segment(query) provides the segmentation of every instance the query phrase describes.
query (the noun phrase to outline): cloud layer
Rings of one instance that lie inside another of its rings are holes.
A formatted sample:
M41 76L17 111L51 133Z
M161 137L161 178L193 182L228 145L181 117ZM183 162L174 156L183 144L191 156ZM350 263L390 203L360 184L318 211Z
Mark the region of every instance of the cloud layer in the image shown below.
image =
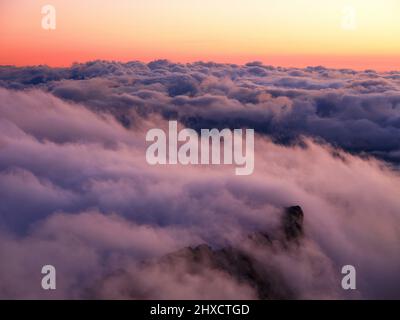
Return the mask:
M399 159L399 88L400 74L325 69L321 67L302 69L275 68L255 63L242 66L199 63L184 65L159 60L146 65L136 62L124 64L98 61L65 69L0 67L0 78L0 213L0 298L80 298L85 297L126 298L126 283L112 276L120 269L128 272L136 284L134 298L180 298L179 291L187 298L257 298L253 288L237 283L227 275L215 271L193 278L183 266L172 270L139 267L141 262L154 259L184 247L205 242L214 247L239 243L243 236L254 230L272 230L277 226L282 208L295 204L301 205L305 213L306 242L294 256L283 252L260 253L260 260L271 259L274 265L282 269L298 298L377 298L400 297L400 259L398 252L400 241L400 178L396 169ZM152 127L167 127L167 119L178 119L182 126L197 128L249 127L256 129L255 172L249 177L236 177L230 166L149 166L145 160L145 132ZM58 290L50 293L40 289L40 268L47 263L55 265L58 272ZM346 264L356 265L358 290L355 294L340 290L341 266ZM176 275L188 274L184 281Z
M321 138L348 151L373 155L395 163L399 162L400 139L399 96L400 72L378 73L372 70L360 72L345 69L335 70L318 67L299 69L276 68L255 62L243 66L209 63L177 64L160 60L145 64L138 62L123 63L98 61L74 65L70 68L56 69L45 67L18 68L5 66L0 69L0 86L17 89L32 87L43 89L63 99L87 105L96 110L105 110L112 113L126 126L134 125L135 117L132 113L148 114L155 113L167 118L179 119L185 125L196 128L249 126L272 137L277 143L291 143L300 135L309 135Z

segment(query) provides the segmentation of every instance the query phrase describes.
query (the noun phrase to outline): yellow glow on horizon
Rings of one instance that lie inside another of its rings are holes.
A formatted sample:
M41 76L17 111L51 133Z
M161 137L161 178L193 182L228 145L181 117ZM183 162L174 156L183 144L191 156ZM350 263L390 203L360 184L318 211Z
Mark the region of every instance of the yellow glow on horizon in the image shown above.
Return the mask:
M326 62L329 56L340 64L339 58L376 60L382 57L396 68L400 68L400 2L396 0L199 0L94 0L78 1L56 0L49 1L35 0L4 0L0 4L0 64L33 64L68 65L73 62L97 59L130 60L148 60L166 58L177 61L214 60L242 63L246 60L261 60L268 63L269 57L295 57L314 57L317 65L319 57L326 57L320 60ZM41 28L41 6L50 3L57 9L57 30L47 32ZM349 30L342 28L343 9L349 6L355 10L355 29Z

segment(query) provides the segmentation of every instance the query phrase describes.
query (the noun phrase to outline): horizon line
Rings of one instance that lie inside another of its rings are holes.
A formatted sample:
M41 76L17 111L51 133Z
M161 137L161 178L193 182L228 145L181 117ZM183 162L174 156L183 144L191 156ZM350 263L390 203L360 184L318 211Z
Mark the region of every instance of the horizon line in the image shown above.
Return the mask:
M93 62L102 62L126 64L133 62L143 63L147 65L156 61L166 61L172 64L183 64L181 65L200 63L214 63L220 65L233 65L241 67L247 66L251 64L268 67L291 69L302 69L322 67L328 70L350 70L358 72L369 71L373 71L381 73L400 72L400 68L373 68L365 66L366 67L350 67L345 64L342 66L338 65L332 66L325 64L315 63L317 64L311 64L303 63L302 65L296 64L291 65L289 64L266 63L265 59L250 59L244 62L236 62L216 60L191 59L183 61L178 61L170 58L138 59L118 59L96 58L59 64L51 63L24 64L22 63L4 63L0 62L0 67L32 68L37 67L46 67L56 69L70 68L76 65L81 65ZM328 55L324 56L318 55L302 55L301 57L305 57L311 58L316 56L324 58L343 58L352 59L359 58L359 56ZM277 56L270 56L276 58L300 57L299 55L281 55ZM368 56L368 58L376 58L379 56ZM387 58L393 58L393 56L384 56ZM399 64L400 62L400 56L399 58Z

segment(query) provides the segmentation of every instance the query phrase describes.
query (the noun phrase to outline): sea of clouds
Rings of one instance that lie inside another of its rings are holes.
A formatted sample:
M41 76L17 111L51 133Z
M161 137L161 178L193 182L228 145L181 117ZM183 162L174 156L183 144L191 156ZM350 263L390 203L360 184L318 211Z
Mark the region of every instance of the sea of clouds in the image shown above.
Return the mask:
M257 298L254 290L218 272L208 273L206 278L184 278L185 270L144 270L137 265L144 261L157 258L186 246L205 242L215 247L237 243L243 235L255 230L268 230L277 225L283 207L300 204L305 212L305 243L297 254L281 252L269 253L268 258L282 270L298 298L400 298L400 179L398 168L400 161L400 72L337 70L315 67L300 69L271 67L255 62L244 66L210 63L176 64L162 60L146 64L138 62L122 63L97 61L65 68L1 66L0 71L0 298L80 298L84 297L123 298L134 296L145 298ZM256 133L254 174L250 176L235 176L230 166L150 166L145 159L146 146L145 135L150 128L167 128L169 119L179 121L181 127L199 128L254 128ZM352 264L357 268L357 293L349 293L340 289L341 265ZM47 292L40 288L41 266L51 264L57 268L57 291ZM103 281L119 270L130 270L136 287L126 289L125 283Z

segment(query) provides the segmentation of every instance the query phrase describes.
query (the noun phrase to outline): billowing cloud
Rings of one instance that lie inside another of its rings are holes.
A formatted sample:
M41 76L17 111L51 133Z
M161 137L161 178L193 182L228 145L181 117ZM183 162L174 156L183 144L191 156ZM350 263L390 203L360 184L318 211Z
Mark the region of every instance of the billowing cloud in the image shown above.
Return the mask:
M186 125L196 128L249 126L281 143L289 143L295 141L299 135L317 136L348 151L373 155L395 163L399 162L399 136L400 76L398 72L379 73L372 70L360 72L346 69L336 70L319 67L309 67L304 69L276 68L255 62L242 66L200 62L191 64L177 64L162 60L146 64L135 62L124 63L97 61L84 64L76 64L69 68L29 67L25 68L5 67L0 68L0 86L19 89L34 87L51 92L62 99L84 104L94 109L110 112L127 127L135 125L135 114L157 113L166 118L176 118Z
M0 298L80 298L84 297L121 298L252 298L259 297L254 288L219 270L207 269L199 273L191 272L192 265L183 263L168 269L150 262L182 248L206 243L215 249L228 246L239 246L245 236L255 231L274 231L279 225L282 208L296 204L302 205L305 215L305 240L296 251L248 249L253 257L263 266L279 269L296 298L374 298L399 297L400 193L400 177L393 165L399 160L399 78L397 73L356 72L321 68L293 69L274 68L255 63L242 66L199 63L184 65L157 60L147 65L137 62L127 64L95 62L63 69L1 67L0 72L0 187ZM181 126L196 128L250 127L256 129L255 170L252 176L235 176L230 166L150 166L145 159L147 130L154 127L167 128L167 119L178 119ZM40 289L40 267L46 264L55 264L58 274L58 289L53 293ZM357 294L340 289L341 267L348 263L357 267Z

